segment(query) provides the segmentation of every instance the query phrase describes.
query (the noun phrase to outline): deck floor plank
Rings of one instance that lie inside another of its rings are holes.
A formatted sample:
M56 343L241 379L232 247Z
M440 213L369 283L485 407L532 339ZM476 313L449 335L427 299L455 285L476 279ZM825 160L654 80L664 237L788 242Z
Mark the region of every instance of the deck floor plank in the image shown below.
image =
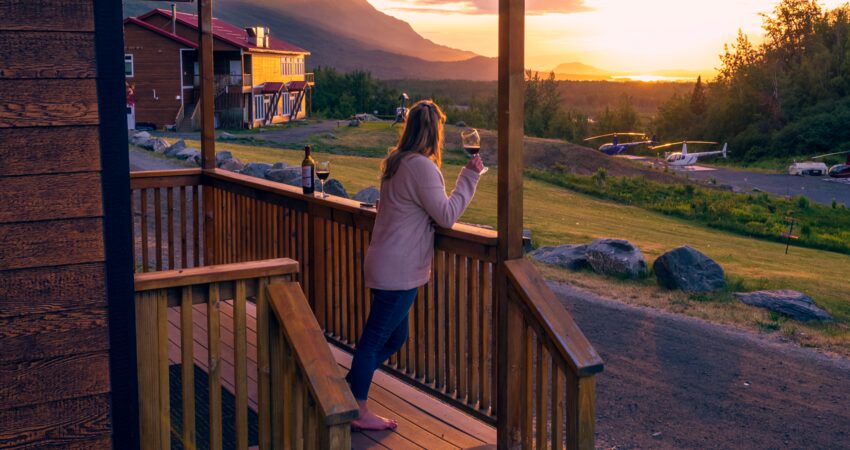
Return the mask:
M495 448L496 434L494 428L414 388L382 371L378 371L375 375L370 393L371 404L377 413L398 420L399 428L394 432L352 432L352 448L357 449L420 449ZM233 307L230 301L222 301L221 306L221 325L220 329L222 365L221 369L222 385L231 392L234 392ZM247 303L248 342L248 385L249 407L256 412L258 399L257 384L256 309L253 303ZM198 304L193 307L193 332L195 364L207 371L207 336L206 305ZM180 310L176 307L168 310L169 359L171 364L180 363ZM346 370L350 367L351 355L331 344L331 349L341 369Z

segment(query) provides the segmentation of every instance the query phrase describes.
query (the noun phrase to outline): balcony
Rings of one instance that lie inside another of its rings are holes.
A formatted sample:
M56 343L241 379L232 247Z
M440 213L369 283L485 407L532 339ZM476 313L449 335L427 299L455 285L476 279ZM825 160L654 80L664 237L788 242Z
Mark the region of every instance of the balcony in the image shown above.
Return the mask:
M305 80L309 85L314 86L315 84L315 77L313 72L308 72L304 74L305 78Z
M243 91L243 87L248 87L252 86L252 74L216 74L214 77L214 85L217 91L224 90L228 92L237 92L241 93ZM196 89L200 87L200 75L193 75L193 85ZM235 91L231 88L236 88Z
M169 364L195 365L236 397L240 417L235 433L239 442L246 442L243 409L259 416L259 448L286 448L289 439L315 441L318 423L333 423L338 442L323 448L379 447L401 437L424 447L495 445L499 420L516 425L511 434L529 448L594 448L595 374L602 370L601 360L534 268L525 259L499 263L496 232L463 225L437 230L432 278L420 291L411 313L409 342L377 374L371 395L376 408L403 424L396 433L350 433L350 393L341 377L368 316L371 298L363 277L363 261L376 215L357 202L333 197L325 199L302 195L300 189L220 170L190 170L133 173L131 198L134 214L137 309L148 308L136 326L152 332L139 334L139 367L154 384L141 388L156 401L142 407L154 440L146 448L164 448L164 393L175 375L168 376ZM334 418L316 418L319 396L334 405ZM322 365L326 380L318 383L306 359ZM282 424L293 433L278 436L270 423ZM303 326L297 345L287 328ZM220 409L210 408L215 427L221 425ZM499 327L498 306L506 308L505 323ZM192 376L187 369L181 376L186 387ZM213 428L217 440L222 434L221 428ZM187 399L182 411L194 408ZM328 353L325 338L333 345ZM500 385L514 387L500 392ZM146 349L160 348L155 355ZM149 343L151 333L159 338Z

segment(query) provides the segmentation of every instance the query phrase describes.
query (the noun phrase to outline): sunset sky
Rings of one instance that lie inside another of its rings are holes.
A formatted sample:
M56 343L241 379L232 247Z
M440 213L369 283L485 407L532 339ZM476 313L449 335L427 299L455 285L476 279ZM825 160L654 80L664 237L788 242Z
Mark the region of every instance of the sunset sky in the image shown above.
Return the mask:
M707 1L685 0L527 0L526 40L527 46L526 64L530 69L549 70L560 63L577 61L611 71L635 74L671 69L712 73L718 63L723 44L734 40L739 27L755 41L760 41L762 20L759 13L772 11L777 2L770 0L713 0ZM383 12L409 22L417 32L438 43L473 51L488 56L497 56L497 0L368 0L371 4ZM821 5L832 9L846 0L826 0Z

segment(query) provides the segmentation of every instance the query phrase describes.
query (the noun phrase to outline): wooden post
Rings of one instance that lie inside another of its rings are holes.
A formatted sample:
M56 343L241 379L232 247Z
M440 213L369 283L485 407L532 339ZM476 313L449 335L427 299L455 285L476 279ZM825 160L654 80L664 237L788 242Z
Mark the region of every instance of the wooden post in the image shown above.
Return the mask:
M509 296L506 272L503 262L522 257L523 195L522 179L523 175L524 99L525 76L524 71L524 25L525 5L524 0L499 0L498 126L498 262L495 275L496 305L499 323L496 358L498 391L497 408L498 448L513 448L520 447L519 432L523 398L521 390L507 381L510 368L517 368L522 364L521 343L519 339L509 339Z
M198 31L200 83L200 97L199 104L201 120L201 139L202 169L210 170L215 168L214 103L214 89L213 80L214 64L213 49L214 43L212 29L212 0L198 0ZM211 265L216 263L214 242L215 224L213 197L208 190L203 196L204 226L204 265Z

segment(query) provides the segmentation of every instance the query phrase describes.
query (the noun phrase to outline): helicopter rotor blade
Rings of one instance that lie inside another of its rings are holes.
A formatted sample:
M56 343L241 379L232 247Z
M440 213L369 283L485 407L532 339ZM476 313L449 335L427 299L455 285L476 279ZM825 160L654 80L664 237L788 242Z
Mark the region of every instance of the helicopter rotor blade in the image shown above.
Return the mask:
M827 157L831 156L840 155L848 153L850 153L850 151L840 151L842 152L838 152L827 154L811 157L811 159L818 159Z
M619 132L615 133L611 133L590 137L583 140L588 141L607 137L616 136L646 136L646 133L634 132Z

